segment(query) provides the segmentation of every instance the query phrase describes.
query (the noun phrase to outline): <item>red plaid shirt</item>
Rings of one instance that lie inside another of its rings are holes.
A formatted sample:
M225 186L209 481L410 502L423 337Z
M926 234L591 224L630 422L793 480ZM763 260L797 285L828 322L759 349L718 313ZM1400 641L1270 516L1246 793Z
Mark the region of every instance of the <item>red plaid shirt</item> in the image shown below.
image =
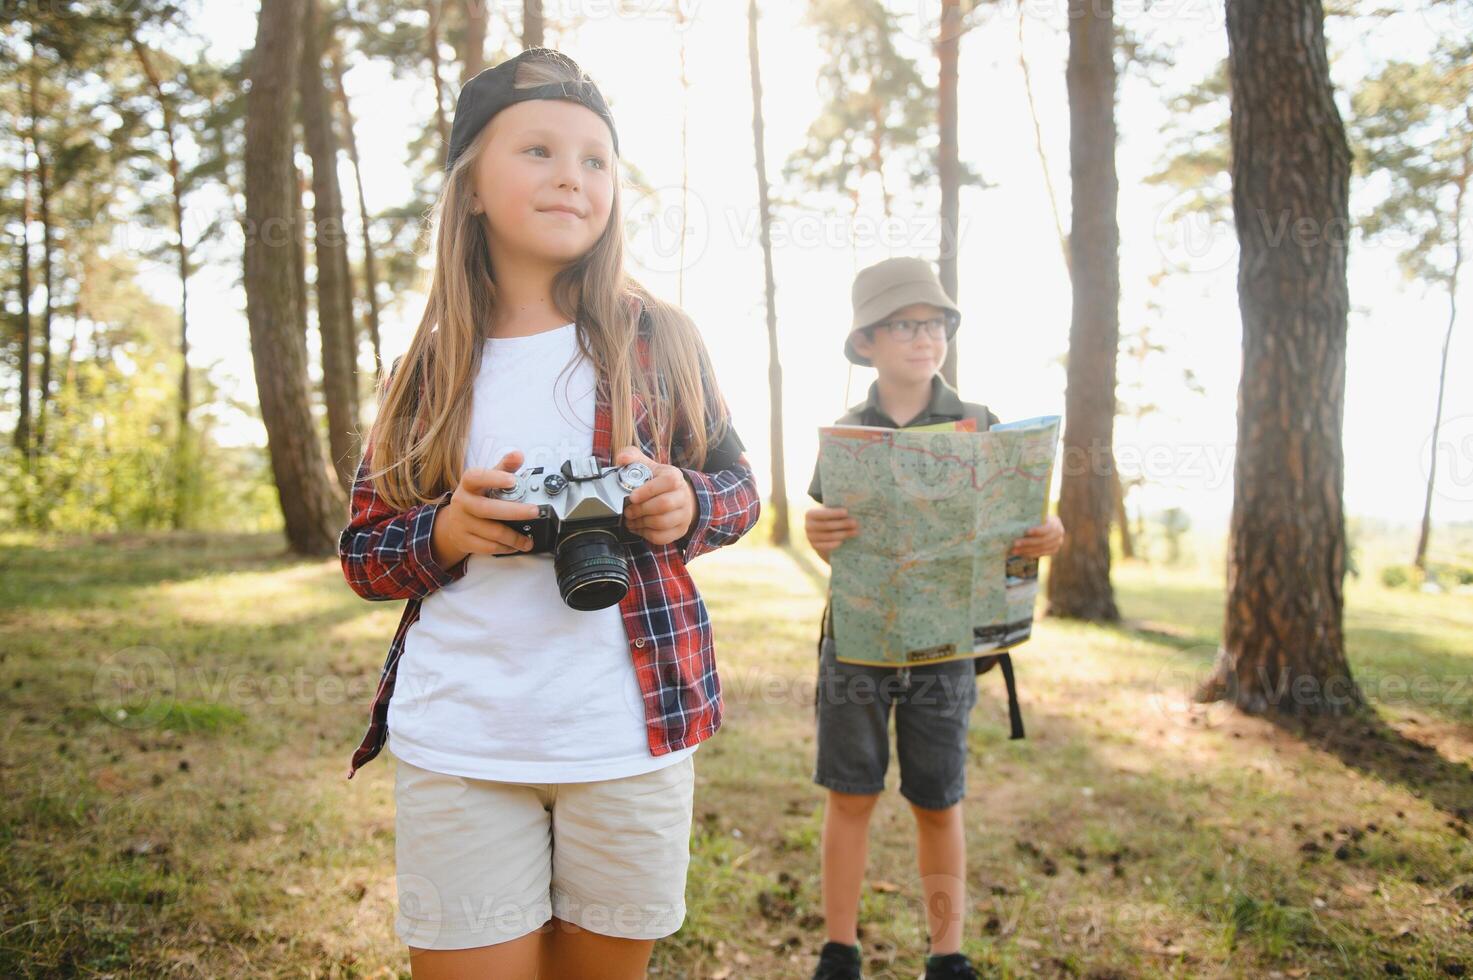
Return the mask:
M687 536L668 545L630 544L630 589L620 603L634 670L643 696L648 742L652 755L661 755L702 742L720 727L723 711L721 686L714 659L712 630L707 609L685 565L696 556L737 540L757 522L760 496L744 453L737 452L734 463L716 472L682 469L694 491L697 512ZM339 554L346 580L357 594L368 600L408 600L389 648L371 709L367 731L351 759L348 776L379 754L388 736L387 713L408 631L418 618L422 599L465 575L470 555L446 570L437 564L431 551L431 534L437 510L448 502L454 491L448 491L439 499L398 513L384 505L365 476L370 463L366 450L353 487L349 522L340 535ZM593 453L603 466L611 465L612 417L605 384L599 383L596 402ZM643 452L656 459L648 413L636 395L635 428ZM709 406L726 415L725 404L711 379L707 379ZM641 362L648 356L643 334L638 345Z

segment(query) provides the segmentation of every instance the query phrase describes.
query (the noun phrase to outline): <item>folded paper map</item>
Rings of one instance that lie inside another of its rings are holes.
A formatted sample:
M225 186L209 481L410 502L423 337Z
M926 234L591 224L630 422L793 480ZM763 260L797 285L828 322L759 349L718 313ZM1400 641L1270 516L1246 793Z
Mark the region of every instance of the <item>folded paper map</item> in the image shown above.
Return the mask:
M844 541L830 556L833 623L837 658L843 662L901 666L974 657L1010 648L1030 637L1037 586L1038 560L1008 556L1013 541L1045 518L1060 417L1044 416L976 431L972 421L899 429L853 426L820 428L820 481L825 506L844 507L858 522L859 534Z

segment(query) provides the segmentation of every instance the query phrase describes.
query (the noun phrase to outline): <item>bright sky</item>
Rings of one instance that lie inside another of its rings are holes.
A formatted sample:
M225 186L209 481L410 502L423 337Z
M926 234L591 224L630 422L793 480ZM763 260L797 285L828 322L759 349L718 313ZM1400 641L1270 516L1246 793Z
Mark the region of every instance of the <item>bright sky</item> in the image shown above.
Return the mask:
M1152 318L1154 337L1169 348L1146 379L1145 396L1162 410L1141 423L1121 417L1115 441L1125 471L1145 470L1150 484L1131 500L1149 511L1180 505L1202 526L1225 525L1230 508L1241 332L1236 301L1236 248L1232 227L1182 228L1166 220L1173 194L1142 182L1160 163L1165 100L1227 55L1221 0L1159 0L1154 4L1117 0L1117 15L1156 44L1169 44L1180 67L1163 92L1130 75L1119 97L1123 334ZM1018 63L1016 5L1003 3L1003 12L964 38L960 62L961 155L995 187L962 195L960 388L964 398L988 403L1004 420L1062 412L1071 295L1054 228ZM762 259L758 238L744 3L684 0L692 19L684 32L688 79L690 213L682 301L701 328L760 482L769 486L768 392ZM1351 306L1345 426L1347 511L1407 523L1420 519L1436 394L1436 375L1448 310L1446 296L1404 284L1390 249L1356 243L1350 268ZM937 253L936 198L899 204L900 218L881 222L878 188L869 186L858 224L841 208L812 196L811 210L776 215L774 256L784 389L789 493L801 498L813 464L819 427L862 397L874 374L848 365L841 352L854 270L890 255ZM681 91L678 82L680 33L657 0L561 0L547 4L550 18L576 10L586 19L573 33L548 37L587 68L610 100L626 155L662 192L657 200L624 199L652 228L679 208ZM819 47L800 19L804 4L767 1L761 31L768 170L774 182L818 111ZM410 192L404 145L431 111L429 82L393 80L385 65L355 67L346 80L358 119L369 206L376 211L402 202ZM1063 0L1025 0L1027 52L1050 171L1068 222L1068 137ZM1434 520L1473 519L1473 343L1453 340ZM217 376L244 398L254 398L243 296L232 269L211 271L211 287L191 289L191 323L219 325L195 339L197 364L223 360ZM1343 85L1392 51L1407 56L1432 42L1432 27L1418 15L1402 15L1370 32L1331 31L1343 114L1347 114ZM676 299L678 260L666 238L645 229L630 240L635 274L663 296ZM254 38L256 4L211 4L201 28L224 58ZM412 296L384 330L385 358L403 352L423 304ZM917 0L902 40L935 79L922 28L938 4ZM264 442L264 429L254 422L222 431L224 440ZM1154 288L1148 281L1170 259L1190 268ZM1180 382L1184 368L1193 371L1206 394L1192 393ZM904 187L898 172L887 180L892 193ZM1122 382L1135 375L1122 359Z

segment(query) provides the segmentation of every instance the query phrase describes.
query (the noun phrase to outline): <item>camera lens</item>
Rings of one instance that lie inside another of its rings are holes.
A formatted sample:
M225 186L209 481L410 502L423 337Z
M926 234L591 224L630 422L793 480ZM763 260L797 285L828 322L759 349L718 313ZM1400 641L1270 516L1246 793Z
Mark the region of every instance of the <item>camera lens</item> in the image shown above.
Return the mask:
M562 598L569 607L582 611L598 610L616 604L625 596L629 587L628 564L624 549L610 529L594 529L573 533L559 541L554 560L554 569Z

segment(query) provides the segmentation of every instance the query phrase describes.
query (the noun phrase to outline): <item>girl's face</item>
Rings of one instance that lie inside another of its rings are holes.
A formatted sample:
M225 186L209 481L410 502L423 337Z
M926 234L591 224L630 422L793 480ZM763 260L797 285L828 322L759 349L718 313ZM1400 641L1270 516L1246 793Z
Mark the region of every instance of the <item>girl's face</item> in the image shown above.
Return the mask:
M939 369L946 356L948 343L945 337L931 337L926 330L917 330L911 340L898 340L884 326L857 333L854 338L854 349L862 356L869 358L879 374L899 382L916 383L929 380ZM923 320L945 316L946 311L932 304L918 303L895 310L885 320Z
M587 253L608 225L614 190L614 162L610 132L601 117L581 104L563 100L535 99L509 106L492 117L484 147L474 167L474 211L486 215L493 252L502 251L560 266L567 265Z

